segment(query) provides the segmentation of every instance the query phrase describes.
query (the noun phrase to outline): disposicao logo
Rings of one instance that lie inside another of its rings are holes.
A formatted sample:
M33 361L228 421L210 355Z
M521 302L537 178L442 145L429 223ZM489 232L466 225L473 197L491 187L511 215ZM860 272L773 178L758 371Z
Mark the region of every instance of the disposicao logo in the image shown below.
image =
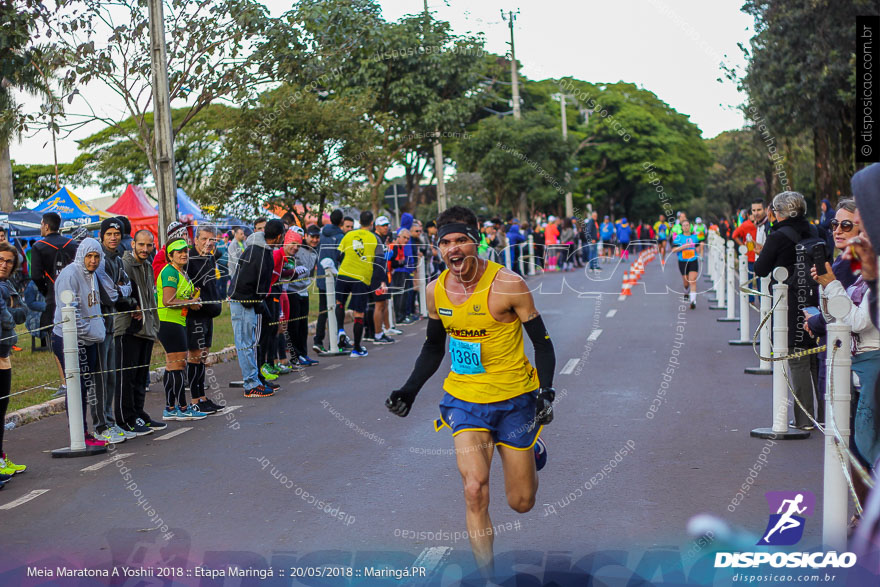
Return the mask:
M765 493L769 509L769 519L761 538L757 543L758 546L790 546L796 544L802 539L806 523L806 518L813 515L815 503L815 495L808 491L775 491ZM753 568L766 563L775 568L848 568L854 566L857 560L856 554L850 552L838 553L833 551L827 552L741 552L737 553L717 552L714 563L714 567Z
M762 538L756 543L760 545L783 546L795 545L802 538L805 527L805 516L812 516L815 504L815 495L808 491L791 492L787 491L778 491L765 493L770 510L769 520Z

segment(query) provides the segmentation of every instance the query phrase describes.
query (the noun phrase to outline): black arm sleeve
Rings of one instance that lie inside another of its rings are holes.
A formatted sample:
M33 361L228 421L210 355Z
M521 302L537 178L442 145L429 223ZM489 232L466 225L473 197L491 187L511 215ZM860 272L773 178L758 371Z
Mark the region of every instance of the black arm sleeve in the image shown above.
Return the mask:
M551 340L540 315L522 324L534 346L535 352L535 365L541 387L553 387L553 377L555 370L555 351Z
M426 330L426 340L418 357L412 372L402 389L417 394L430 377L437 371L441 364L445 354L446 332L440 319L429 318Z

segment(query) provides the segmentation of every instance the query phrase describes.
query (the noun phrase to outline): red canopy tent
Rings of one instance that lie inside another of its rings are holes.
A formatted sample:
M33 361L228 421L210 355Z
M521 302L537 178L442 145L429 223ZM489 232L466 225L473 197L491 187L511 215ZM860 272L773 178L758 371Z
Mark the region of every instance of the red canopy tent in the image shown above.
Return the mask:
M123 215L129 218L132 226L132 235L143 228L151 231L158 244L158 213L148 199L144 190L140 187L129 184L124 192L114 204L107 208L107 212L117 215Z

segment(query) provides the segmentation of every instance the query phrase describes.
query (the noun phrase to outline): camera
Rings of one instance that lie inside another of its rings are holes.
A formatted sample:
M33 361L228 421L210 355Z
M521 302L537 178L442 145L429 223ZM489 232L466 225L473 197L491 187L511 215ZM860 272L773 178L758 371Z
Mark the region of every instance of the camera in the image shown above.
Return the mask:
M827 273L826 266L827 260L827 256L825 243L820 242L813 245L810 251L814 266L815 266L817 275L823 275Z

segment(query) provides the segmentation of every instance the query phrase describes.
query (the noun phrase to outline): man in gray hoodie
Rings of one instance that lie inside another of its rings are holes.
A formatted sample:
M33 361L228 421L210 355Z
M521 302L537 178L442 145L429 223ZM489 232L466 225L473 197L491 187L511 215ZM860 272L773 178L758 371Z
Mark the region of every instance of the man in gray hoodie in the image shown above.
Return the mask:
M122 258L123 267L131 282L132 296L137 302L138 313L124 313L115 317L114 332L117 353L122 369L120 373L120 396L116 412L117 423L125 430L141 436L168 427L164 422L153 420L144 409L149 373L149 365L154 344L157 339L159 327L155 277L149 259L154 249L154 236L149 230L143 229L134 234L133 251L126 251Z
M84 430L88 429L86 424L85 409L86 404L92 406L93 422L97 420L97 398L95 390L100 376L90 375L98 370L98 345L104 340L106 332L104 322L101 316L101 306L97 278L95 273L103 258L103 252L100 244L94 238L86 238L80 243L73 262L64 268L57 276L54 287L57 302L54 319L55 325L52 332L52 349L59 361L64 365L63 325L62 309L65 305L62 301L62 292L71 291L75 295L72 304L76 309L76 324L80 363ZM94 437L86 433L87 442L95 443Z

